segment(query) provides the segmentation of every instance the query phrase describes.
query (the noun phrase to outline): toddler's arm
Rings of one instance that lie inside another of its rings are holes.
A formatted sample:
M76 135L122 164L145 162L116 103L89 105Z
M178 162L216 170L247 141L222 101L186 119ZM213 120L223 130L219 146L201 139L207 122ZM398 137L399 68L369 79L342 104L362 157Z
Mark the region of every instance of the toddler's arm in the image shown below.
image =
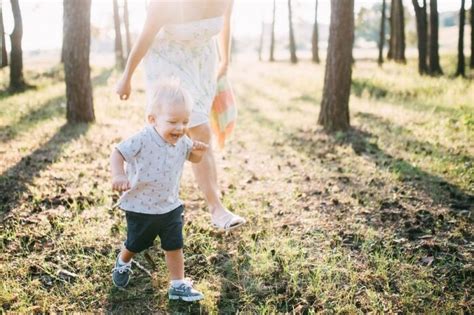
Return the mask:
M124 159L120 152L116 149L114 149L110 157L111 172L112 178L112 189L119 191L125 191L130 189L130 184L124 170Z
M193 163L199 163L201 160L204 153L205 153L209 146L207 146L209 145L199 141L193 140L193 146L188 158L189 161Z

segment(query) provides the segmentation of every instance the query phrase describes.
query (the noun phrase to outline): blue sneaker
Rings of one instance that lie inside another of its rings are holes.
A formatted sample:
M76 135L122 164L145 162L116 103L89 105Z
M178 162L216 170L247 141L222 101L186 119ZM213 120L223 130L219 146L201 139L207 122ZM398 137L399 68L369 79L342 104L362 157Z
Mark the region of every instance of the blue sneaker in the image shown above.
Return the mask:
M177 287L170 286L169 290L168 291L169 299L172 300L178 300L180 299L187 302L190 302L202 300L205 296L200 292L194 289L193 289L191 281L184 281L186 282Z
M117 257L115 265L115 266L112 271L112 279L115 286L121 289L124 289L128 284L130 279L130 275L133 273L131 269L131 263L122 265L120 265L118 259L118 255Z

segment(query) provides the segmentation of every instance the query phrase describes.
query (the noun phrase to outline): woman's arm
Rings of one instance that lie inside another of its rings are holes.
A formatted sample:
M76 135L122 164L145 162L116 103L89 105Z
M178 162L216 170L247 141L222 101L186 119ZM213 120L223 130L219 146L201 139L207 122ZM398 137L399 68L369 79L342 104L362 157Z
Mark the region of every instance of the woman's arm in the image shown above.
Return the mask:
M226 74L228 65L230 60L230 56L231 44L230 40L231 38L231 17L233 5L234 0L231 0L229 5L224 14L224 23L223 28L219 35L218 41L219 53L221 59L218 74L218 78Z
M134 45L130 53L125 69L121 78L117 85L116 90L122 100L127 100L131 92L131 79L135 70L149 49L156 35L163 25L166 24L173 14L172 5L169 1L151 1L148 7L146 20L142 31L137 41Z

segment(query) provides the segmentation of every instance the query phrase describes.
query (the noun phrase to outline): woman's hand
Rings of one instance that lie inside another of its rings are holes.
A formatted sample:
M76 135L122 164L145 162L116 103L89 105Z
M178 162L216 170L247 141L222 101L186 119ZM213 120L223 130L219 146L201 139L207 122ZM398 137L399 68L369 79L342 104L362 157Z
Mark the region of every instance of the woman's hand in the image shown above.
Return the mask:
M193 140L193 142L192 153L201 154L202 154L208 149L209 145L199 141L195 140Z
M116 87L116 92L119 96L121 100L127 100L129 97L131 93L131 84L130 79L126 78L128 77L123 76L117 84Z
M226 75L228 70L228 63L220 63L218 68L217 79L218 80L222 77Z
M113 177L112 182L112 189L120 192L125 191L131 189L130 184L126 175L117 175Z
M194 163L199 163L201 160L204 154L209 147L209 145L205 143L195 140L193 140L193 144L191 152L188 158L188 160Z

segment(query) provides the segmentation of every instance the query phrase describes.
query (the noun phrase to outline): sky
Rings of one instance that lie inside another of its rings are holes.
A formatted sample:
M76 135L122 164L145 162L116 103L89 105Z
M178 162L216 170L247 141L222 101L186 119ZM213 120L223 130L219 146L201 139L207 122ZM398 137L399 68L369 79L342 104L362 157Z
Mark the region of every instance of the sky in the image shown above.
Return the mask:
M62 0L19 0L22 11L24 26L23 48L27 51L57 49L61 48L62 38ZM236 38L248 36L260 31L262 21L271 22L272 6L273 0L235 0L233 15L233 31ZM112 29L112 0L92 0L91 24L96 27ZM146 0L129 0L130 20L131 32L140 32L146 11ZM306 0L292 0L295 12L295 22L302 21L312 21L314 17L314 1ZM276 32L287 32L287 0L277 0L277 19ZM330 0L319 0L318 19L320 23L329 24L330 12ZM1 0L5 27L7 33L11 32L13 25L11 13L10 0ZM439 12L459 10L460 0L438 0ZM356 12L363 6L368 7L382 0L355 0ZM405 5L411 8L411 1L405 0Z

